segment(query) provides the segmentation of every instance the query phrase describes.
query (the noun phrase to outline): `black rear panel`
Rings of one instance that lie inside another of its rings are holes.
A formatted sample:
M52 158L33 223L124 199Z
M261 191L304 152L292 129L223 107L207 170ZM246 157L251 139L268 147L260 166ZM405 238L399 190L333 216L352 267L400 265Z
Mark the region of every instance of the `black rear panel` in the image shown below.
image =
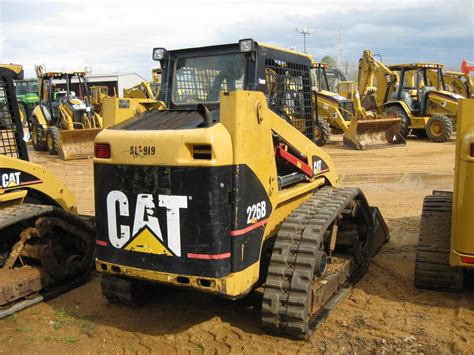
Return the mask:
M265 190L253 172L246 165L214 167L161 167L100 164L96 163L94 169L96 211L103 211L104 218L97 218L97 243L99 260L132 267L176 274L209 277L223 277L232 272L240 271L258 261L264 230L272 209Z

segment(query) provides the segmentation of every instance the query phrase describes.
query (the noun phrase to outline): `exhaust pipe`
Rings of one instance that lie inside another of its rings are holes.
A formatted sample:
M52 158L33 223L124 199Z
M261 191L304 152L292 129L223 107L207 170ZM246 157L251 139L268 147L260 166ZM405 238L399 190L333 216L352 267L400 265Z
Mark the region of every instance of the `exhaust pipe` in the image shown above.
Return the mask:
M200 115L202 116L204 123L204 127L211 127L213 123L213 121L211 113L208 108L204 105L202 104L198 104L197 106L197 110Z

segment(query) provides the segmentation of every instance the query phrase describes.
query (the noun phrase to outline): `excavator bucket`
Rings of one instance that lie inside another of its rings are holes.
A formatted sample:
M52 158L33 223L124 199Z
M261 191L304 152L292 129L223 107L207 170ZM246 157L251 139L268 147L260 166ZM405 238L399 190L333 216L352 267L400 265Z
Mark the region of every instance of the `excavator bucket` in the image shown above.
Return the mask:
M381 148L395 144L406 144L405 139L400 135L401 122L399 118L393 117L389 118L384 118L364 120L359 120L353 119L350 124L348 131L344 134L343 141L345 146L350 149L362 150L374 148Z
M60 131L59 144L59 156L64 160L71 160L76 159L89 158L94 156L94 141L96 136L102 129L85 129L63 130Z

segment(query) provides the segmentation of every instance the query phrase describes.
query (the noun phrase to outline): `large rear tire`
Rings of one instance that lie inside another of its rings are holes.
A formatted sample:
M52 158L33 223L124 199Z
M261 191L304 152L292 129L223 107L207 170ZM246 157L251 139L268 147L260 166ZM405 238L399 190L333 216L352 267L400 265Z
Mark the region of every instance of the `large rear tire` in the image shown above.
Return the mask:
M391 106L385 109L385 113L390 116L390 114L391 114L400 118L401 122L400 134L404 137L402 138L406 138L409 134L410 129L409 128L410 124L410 120L408 116L401 106Z
M58 154L59 146L59 130L56 126L52 126L47 129L46 135L46 139L47 149L50 155L56 155Z
M426 127L426 133L429 139L434 142L439 143L448 141L453 133L453 125L451 120L447 116L441 115L433 115L428 121Z
M421 288L445 291L451 291L458 292L462 290L464 279L464 270L460 268L451 267L449 263L451 231L452 197L443 195L434 195L425 197L423 205L419 237L416 255L416 260L414 277L415 287Z
M35 116L32 116L31 129L32 143L34 150L39 151L43 151L47 150L46 141L44 138L44 131L42 125L40 124Z
M329 142L331 134L331 128L329 124L326 120L322 119L318 119L318 122L315 127L314 137L314 142L319 146L323 146L327 144Z

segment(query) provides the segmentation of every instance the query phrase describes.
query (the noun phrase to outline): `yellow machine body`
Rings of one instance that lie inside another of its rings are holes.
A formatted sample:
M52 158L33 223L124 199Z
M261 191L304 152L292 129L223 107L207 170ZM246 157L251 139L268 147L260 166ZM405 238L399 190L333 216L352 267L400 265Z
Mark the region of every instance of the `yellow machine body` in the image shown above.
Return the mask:
M0 195L0 209L8 206L22 204L26 196L34 198L42 203L55 205L75 214L77 213L77 206L75 197L69 189L53 174L47 169L42 166L26 161L2 155L0 155L1 176Z
M365 50L359 61L358 86L363 97L362 102L365 109L376 109L379 113L383 112L400 117L402 122L401 127L401 133L405 138L411 132L418 136L426 136L434 142L444 142L448 140L455 129L457 106L457 100L463 96L446 91L442 73L443 65L434 63L416 63L385 66L381 61L377 60L370 50ZM437 74L436 81L430 81L431 70L436 70Z
M57 107L60 113L62 129L59 130L59 134L57 146L58 155L64 160L72 160L77 159L90 158L94 156L94 140L96 136L102 129L102 117L95 113L92 122L84 113L83 122L79 127L73 121L71 112L66 105L61 105ZM34 139L38 140L43 139L38 137L38 130L42 129L41 136L44 136L44 140L46 147L52 147L55 143L52 141L53 137L48 137L46 134L49 124L40 106L36 106L32 114L39 125L34 126L32 135Z
M474 99L463 99L461 102L458 114L458 123L456 137L456 151L454 189L451 235L451 242L450 265L455 266L474 268L474 219L472 216L474 209Z
M191 167L214 167L245 164L255 173L268 195L274 209L264 227L263 244L267 238L274 235L278 227L289 214L311 196L314 190L326 185L339 186L340 180L330 157L307 138L303 137L298 130L267 108L265 96L261 92L237 91L221 95L220 108L220 122L212 127L192 130L147 131L146 138L141 131L125 131L111 129L105 130L96 137L96 144L111 143L111 159L95 159L96 164L168 166ZM267 158L274 155L274 147L271 134L272 130L285 140L292 143L292 147L303 153L307 157L309 166L317 165L315 159L325 162L327 167L324 172L317 173L311 182L282 190L278 189L277 168L274 159ZM221 278L205 278L186 275L190 281L189 286L231 297L240 297L249 292L259 278L260 260L245 269ZM97 263L97 270L121 274L147 280L160 281L183 286L180 277L185 275L155 272L104 262L98 258ZM134 156L129 153L131 146L136 146L138 141L143 146L156 146L157 155ZM209 160L194 159L193 154L196 146L208 146L212 156ZM201 279L210 280L210 286L203 286ZM248 251L243 247L241 251L243 257Z
M40 102L34 109L32 113L31 132L33 146L35 150L46 150L53 155L57 154L65 160L88 158L93 156L93 142L96 135L102 128L102 118L91 105L91 99L88 86L85 77L86 73L81 71L73 72L45 72L43 66L35 66L40 94ZM78 91L77 97L74 90Z
M145 81L131 88L124 88L123 97L103 97L101 101L102 113L104 121L104 127L108 127L114 124L117 124L126 120L132 117L137 116L146 111L152 109L165 109L166 107L163 102L156 100L151 84Z
M344 145L349 148L360 150L371 148L378 148L395 144L403 144L406 142L399 134L401 123L399 118L395 117L388 117L375 111L366 111L361 104L359 93L356 87L357 83L349 81L338 83L337 88L338 93L325 90L319 90L315 92L316 97L318 117L327 121L332 129L337 132L341 130L344 134Z
M443 71L443 78L448 90L449 91L457 94L467 98L473 97L474 93L474 82L472 77L469 73L465 73L450 71ZM437 81L438 77L437 71L433 70L429 70L428 75L430 81L435 82Z

